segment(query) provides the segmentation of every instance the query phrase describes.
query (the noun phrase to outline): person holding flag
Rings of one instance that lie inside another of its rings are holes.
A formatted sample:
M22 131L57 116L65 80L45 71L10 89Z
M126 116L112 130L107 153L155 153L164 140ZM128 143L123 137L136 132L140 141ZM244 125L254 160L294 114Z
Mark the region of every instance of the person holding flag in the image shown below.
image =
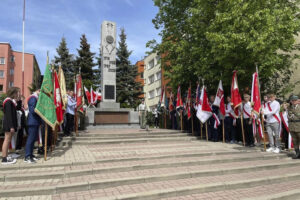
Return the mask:
M220 80L218 88L215 99L213 103L213 105L218 107L222 118L223 118L222 125L223 138L223 142L229 142L230 140L230 138L225 138L225 129L224 125L225 109L224 96L224 92L222 84L222 81ZM219 117L215 114L216 115L215 118L217 118ZM219 122L217 121L217 119L215 123Z
M236 120L236 117L231 105L231 97L229 96L227 96L227 103L225 109L225 117L224 121L225 129L225 137L226 141L230 141L231 144L236 143L236 128L232 125L234 125L234 121Z
M74 97L74 92L71 90L69 90L67 95L68 101L66 109L66 125L64 131L64 136L70 136L74 126L74 122L75 110L77 103Z
M209 98L209 103L212 111L212 115L209 119L209 123L208 124L209 128L208 135L208 139L214 142L218 142L219 138L218 129L219 124L220 126L220 122L218 116L219 108L213 104L215 101L215 96L213 95L212 94Z
M245 132L246 146L253 147L254 147L254 141L252 125L252 117L253 117L251 113L252 113L252 109L250 101L250 95L246 94L244 94L244 102L242 108L243 106L243 123Z

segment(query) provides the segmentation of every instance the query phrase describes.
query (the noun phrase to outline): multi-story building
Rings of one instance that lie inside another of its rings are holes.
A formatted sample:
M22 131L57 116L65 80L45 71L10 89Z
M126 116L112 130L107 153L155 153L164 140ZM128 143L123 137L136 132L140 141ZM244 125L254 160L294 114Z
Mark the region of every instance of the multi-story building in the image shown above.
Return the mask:
M149 111L156 107L160 99L161 94L162 80L162 73L160 61L160 57L157 53L153 53L148 56L144 58L144 67L145 65L144 72L144 76L145 82L144 89L145 99L145 103Z
M140 83L143 89L144 89L144 66L145 68L144 63L144 61L143 60L141 61L136 62L135 67L136 65L138 74L135 79L135 83L136 82ZM144 98L144 92L143 90L143 94L142 94L138 97L143 98Z
M5 93L11 87L19 87L22 91L22 52L14 51L9 43L0 43L0 94ZM30 92L29 88L33 85L37 87L41 86L40 85L41 75L40 69L34 54L28 53L24 53L24 90L22 92L26 99L30 96Z

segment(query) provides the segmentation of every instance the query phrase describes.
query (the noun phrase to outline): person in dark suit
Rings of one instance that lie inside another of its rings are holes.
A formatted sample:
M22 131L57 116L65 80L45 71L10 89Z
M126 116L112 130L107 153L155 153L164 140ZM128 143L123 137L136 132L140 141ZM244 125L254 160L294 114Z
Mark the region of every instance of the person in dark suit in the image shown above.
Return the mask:
M28 133L27 132L26 123L26 117L25 113L24 104L25 97L23 96L22 95L21 100L18 101L17 104L19 107L19 112L21 112L21 127L19 128L17 136L16 149L19 150L22 148L23 144L23 140L24 132Z
M28 130L28 136L25 148L25 157L24 162L31 163L35 163L38 159L33 154L34 143L36 140L38 136L39 127L41 124L41 118L36 114L34 110L36 106L37 103L40 90L36 90L28 99L28 108L29 110L27 122Z
M2 164L9 165L7 164L12 164L16 163L16 159L7 156L8 154L9 145L11 142L12 135L16 132L18 127L17 120L17 106L16 102L20 97L20 89L16 87L11 87L7 92L8 97L4 100L3 105L3 110L4 114L3 119L3 129L5 133L5 136L4 141L2 147Z

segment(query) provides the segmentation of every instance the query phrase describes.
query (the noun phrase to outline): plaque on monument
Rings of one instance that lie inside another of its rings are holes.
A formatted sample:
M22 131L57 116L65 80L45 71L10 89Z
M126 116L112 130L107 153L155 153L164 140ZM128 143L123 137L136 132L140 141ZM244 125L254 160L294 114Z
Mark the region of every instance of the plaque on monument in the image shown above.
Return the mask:
M115 89L114 85L105 85L105 97L103 98L108 99L114 99L115 98L114 93Z

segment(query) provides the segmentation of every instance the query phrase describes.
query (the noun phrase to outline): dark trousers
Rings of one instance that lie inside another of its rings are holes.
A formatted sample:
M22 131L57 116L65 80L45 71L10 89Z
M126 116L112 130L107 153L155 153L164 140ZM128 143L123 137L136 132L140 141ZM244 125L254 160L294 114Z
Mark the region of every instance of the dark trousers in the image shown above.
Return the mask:
M225 127L225 140L228 141L236 141L236 130L234 126L233 125L233 118L231 117L225 117L224 121L225 125L224 123Z
M155 123L155 127L159 127L159 118L157 117L156 116L154 121Z
M66 113L66 117L67 121L64 131L65 136L66 135L70 135L72 130L73 130L74 124L74 115L70 114L71 113Z
M33 156L33 152L34 144L37 139L38 135L39 126L38 125L36 126L28 126L28 137L26 142L25 151L25 158L27 157L31 157Z
M22 149L23 143L23 133L24 129L22 128L20 129L19 129L17 133L16 148L18 150Z
M216 121L212 120L209 120L208 129L208 139L213 141L216 142L218 141L219 137L218 133L218 129L215 129L214 126L214 122Z
M252 124L248 124L251 122L250 119L244 119L243 123L244 123L245 140L245 141L247 145L251 145L254 144L254 139L253 135Z
M282 125L282 141L284 144L285 149L288 149L288 142L289 134L283 124Z
M242 119L238 118L236 120L236 125L234 126L236 133L236 140L238 141L242 141L243 143L242 128L241 120Z

